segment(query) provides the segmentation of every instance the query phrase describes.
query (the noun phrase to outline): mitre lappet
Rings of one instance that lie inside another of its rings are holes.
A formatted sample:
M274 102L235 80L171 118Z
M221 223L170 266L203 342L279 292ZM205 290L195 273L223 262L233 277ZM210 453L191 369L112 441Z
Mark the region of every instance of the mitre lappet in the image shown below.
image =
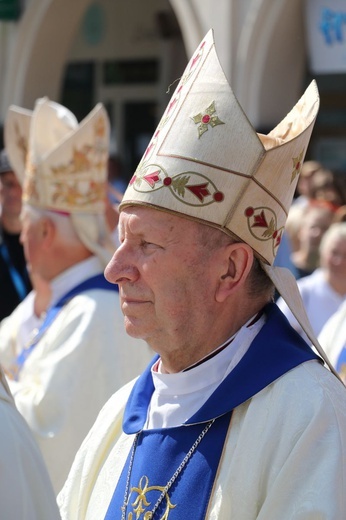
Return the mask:
M23 186L23 202L32 206L68 215L71 219L77 235L87 248L99 257L103 264L107 264L114 250L114 246L105 218L105 208L107 193L108 159L109 149L109 120L105 109L100 102L80 124L73 113L63 106L46 98L37 99L33 112L13 105L9 107L4 128L5 145L12 165Z
M120 210L129 205L142 205L183 216L219 229L251 246L265 271L287 303L309 338L334 373L334 370L314 335L303 305L295 279L288 269L273 266L310 138L319 108L319 96L315 80L311 83L301 98L285 118L266 136L255 131L237 100L224 74L216 52L213 34L210 30L191 58L147 148L131 180L120 205Z

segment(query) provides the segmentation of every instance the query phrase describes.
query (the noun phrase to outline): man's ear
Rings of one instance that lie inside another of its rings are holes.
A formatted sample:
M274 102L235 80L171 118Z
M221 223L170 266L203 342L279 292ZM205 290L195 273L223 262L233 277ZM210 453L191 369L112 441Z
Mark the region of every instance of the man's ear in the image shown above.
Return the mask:
M50 248L54 240L56 233L56 227L54 223L51 219L47 218L42 218L40 224L40 228L42 241L45 247Z
M216 300L221 303L226 300L228 296L240 288L243 287L247 279L253 263L254 256L252 248L248 245L244 243L235 243L228 245L225 249L225 254L227 254L226 262L224 264L224 272L220 275L218 288L216 292Z

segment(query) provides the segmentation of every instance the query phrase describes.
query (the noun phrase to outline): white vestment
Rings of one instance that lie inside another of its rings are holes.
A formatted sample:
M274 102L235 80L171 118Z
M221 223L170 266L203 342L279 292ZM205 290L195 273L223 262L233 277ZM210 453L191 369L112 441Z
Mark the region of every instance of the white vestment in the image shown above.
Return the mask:
M346 497L344 492L346 479L346 390L337 378L315 360L309 360L290 370L234 409L228 433L205 519L210 520L340 520L346 517ZM134 383L130 383L115 394L104 407L77 455L67 481L58 498L62 520L87 520L104 519L127 457L132 447L134 436L125 434L122 430L122 422L125 406ZM173 418L176 402L172 402L173 394L180 400L179 389L168 395L169 376L182 378L180 374L172 374L156 383L154 392L159 391L166 404L154 405L158 414L161 408L171 407ZM202 384L201 395L208 393L209 377L212 367L225 372L221 364L211 358L206 365L205 374L201 373L202 364L195 368L198 377L191 376L193 380L190 391ZM244 378L244 385L252 386L252 380ZM263 366L267 366L269 360L263 360ZM189 385L187 378L182 383Z
M56 492L63 486L76 453L103 405L115 391L140 373L152 357L152 353L144 342L133 339L126 334L118 292L104 289L89 289L68 301L28 357L20 371L18 381L8 381L17 406L28 423L41 449ZM30 321L38 321L27 310L25 300L0 326L0 359L6 369L10 370L25 341L29 341ZM75 285L90 277L103 272L99 259L93 257L73 267L53 282L53 303ZM21 330L18 322L23 315L27 317ZM33 297L29 295L27 302L33 304ZM19 340L18 344L13 340L17 336Z
M60 517L54 493L39 449L24 419L16 409L13 399L9 392L5 378L0 368L0 464L2 481L0 488L0 520L58 520Z
M337 368L340 376L346 385L346 368L345 359L343 359L340 368L338 365L339 358L346 346L346 300L326 323L318 337L319 342L325 351L333 366Z

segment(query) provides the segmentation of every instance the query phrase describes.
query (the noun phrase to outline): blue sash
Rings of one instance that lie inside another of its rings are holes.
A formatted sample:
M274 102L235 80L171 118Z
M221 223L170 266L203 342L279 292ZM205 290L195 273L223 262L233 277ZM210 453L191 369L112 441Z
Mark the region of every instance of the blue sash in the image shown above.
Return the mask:
M339 375L340 375L344 378L342 379L346 379L346 346L344 346L340 353L335 367Z
M73 297L85 291L92 289L98 289L118 291L118 285L112 284L106 280L103 273L101 273L84 281L73 288L68 292L54 305L50 307L42 324L37 334L30 345L26 348L18 355L16 363L18 372L17 371L17 376L26 360L46 331L50 326L64 305Z
M151 511L160 496L162 491L187 454L206 425L201 423L187 427L170 428L162 430L147 430L141 432L135 453L131 475L131 485L127 501L126 520L133 518L146 518L145 513ZM155 520L163 518L185 520L190 519L197 520L205 517L225 439L229 427L231 412L216 420L212 425L168 491L154 515ZM105 520L119 520L121 516L129 464L132 452L130 452L106 515ZM136 516L141 510L145 516Z
M275 304L269 304L264 310L267 320L242 359L193 417L188 420L181 427L158 430L145 430L141 432L133 461L129 489L126 520L133 518L145 518L145 513L151 511L162 490L208 421L216 420L197 448L155 515L154 520L164 518L169 520L204 519L207 511L232 411L236 407L243 403L287 372L300 364L310 360L321 360L294 330ZM151 363L136 382L126 405L123 422L123 431L128 434L133 434L141 431L146 421L147 411L154 388L152 380ZM104 520L117 520L121 518L121 508L123 504L132 450L124 467ZM142 507L143 516L136 516Z

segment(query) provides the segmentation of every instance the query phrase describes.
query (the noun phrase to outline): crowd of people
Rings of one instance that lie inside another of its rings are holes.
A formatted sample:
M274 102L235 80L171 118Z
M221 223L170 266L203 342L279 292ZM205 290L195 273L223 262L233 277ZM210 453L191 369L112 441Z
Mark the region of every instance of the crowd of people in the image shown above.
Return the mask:
M285 229L288 244L285 257L280 256L280 263L290 269L296 278L298 287L309 319L315 334L329 355L331 347L328 338L329 334L323 330L327 322L339 309L346 300L346 173L334 172L316 161L309 160L304 162L300 178L297 185L296 195L289 212ZM281 296L276 302L293 327L307 340L306 334ZM339 359L333 355L333 364L340 374L344 374L345 368ZM346 351L346 335L343 341L343 347ZM334 331L335 334L342 334L342 331ZM340 346L339 355L343 352Z
M249 520L306 519L340 520L346 517L346 500L343 487L346 475L346 182L341 173L332 171L314 159L303 161L320 105L316 83L312 82L290 113L267 136L257 133L247 119L221 69L210 30L191 59L147 149L124 194L113 178L120 163L110 156L110 129L106 109L99 103L80 124L69 109L46 98L38 99L32 111L14 106L9 107L4 128L5 148L0 155L1 240L0 245L0 464L7 476L0 489L1 517L5 520L128 520L132 518L178 520Z

